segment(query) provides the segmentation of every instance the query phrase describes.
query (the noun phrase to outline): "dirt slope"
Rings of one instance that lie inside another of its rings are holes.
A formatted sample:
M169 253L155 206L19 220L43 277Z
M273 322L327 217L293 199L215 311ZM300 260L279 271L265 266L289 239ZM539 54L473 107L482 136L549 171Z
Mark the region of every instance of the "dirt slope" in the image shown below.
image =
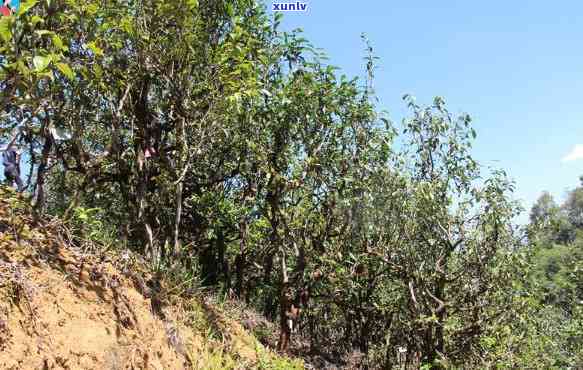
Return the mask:
M191 367L183 349L173 346L167 332L171 330L171 321L165 322L151 313L151 300L136 290L132 281L118 271L110 261L99 261L68 248L48 224L42 232L30 227L29 219L22 215L15 215L10 203L2 202L0 212L0 293L2 297L0 304L0 369L11 369L178 369Z
M160 283L146 273L136 273L139 269L130 255L97 257L82 253L65 241L57 222L45 222L34 227L25 202L8 193L5 188L0 188L0 369L189 369L258 368L267 363L276 365L270 368L301 368L301 364L281 359L264 348L236 322L232 322L212 306L196 300L169 303L169 298L160 292Z

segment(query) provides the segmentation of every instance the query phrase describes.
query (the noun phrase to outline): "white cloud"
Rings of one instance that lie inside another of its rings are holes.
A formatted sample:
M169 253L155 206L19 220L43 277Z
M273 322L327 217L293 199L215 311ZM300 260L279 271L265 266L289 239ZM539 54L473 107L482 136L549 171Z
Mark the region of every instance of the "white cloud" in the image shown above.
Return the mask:
M573 147L573 149L566 156L562 158L562 162L567 162L576 160L583 159L583 144L578 144Z

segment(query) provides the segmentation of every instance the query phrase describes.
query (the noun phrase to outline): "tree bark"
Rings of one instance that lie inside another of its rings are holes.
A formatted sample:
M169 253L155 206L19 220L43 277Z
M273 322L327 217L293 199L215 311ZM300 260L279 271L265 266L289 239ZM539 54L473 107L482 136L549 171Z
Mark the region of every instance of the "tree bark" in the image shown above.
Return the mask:
M292 323L290 314L291 310L291 294L289 285L289 281L287 273L286 256L282 246L280 250L281 254L281 276L282 280L280 294L280 335L278 345L278 351L287 351L291 334L291 327Z
M246 300L246 294L244 286L244 272L246 260L246 248L247 228L247 224L246 220L242 220L239 225L240 246L240 250L235 262L236 274L236 280L235 287L236 293L239 299Z
M52 146L52 140L45 123L43 126L42 130L45 140L42 151L41 162L39 166L37 174L36 193L36 199L34 207L35 211L39 215L43 213L45 200L44 193L44 188L45 174L47 169L48 163L48 159Z
M177 143L180 147L180 157L177 164L177 172L179 177L176 192L175 206L176 210L175 217L174 242L173 257L177 258L181 250L181 243L179 235L180 231L180 226L182 214L183 186L183 180L181 176L182 168L185 165L183 159L186 149L185 136L184 117L179 120L179 126L177 132ZM158 154L162 156L162 153Z

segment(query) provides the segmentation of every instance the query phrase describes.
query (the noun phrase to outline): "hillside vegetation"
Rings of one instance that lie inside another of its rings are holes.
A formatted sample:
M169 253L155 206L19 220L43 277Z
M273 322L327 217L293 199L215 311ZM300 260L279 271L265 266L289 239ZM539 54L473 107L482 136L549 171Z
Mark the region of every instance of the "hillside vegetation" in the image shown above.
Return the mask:
M68 230L58 220L34 222L28 209L26 201L10 192L0 188L0 298L0 369L242 369L247 368L270 369L303 369L302 363L278 357L262 345L209 296L184 297L167 288L163 278L150 274L137 257L130 254L120 255L114 253L94 254L73 247L68 240Z
M7 307L10 330L28 340L15 358L66 366L126 366L197 367L219 355L217 367L301 367L284 355L304 358L304 366L319 368L581 368L581 260L578 215L552 221L562 231L554 235L538 221L520 228L513 221L522 209L513 199L514 184L504 170L485 168L472 158L471 148L477 134L468 114L452 115L440 96L425 106L408 95L403 99L410 113L401 123L392 122L380 109L373 89L377 58L369 41L363 36L363 77L342 76L299 31L282 32L279 15L272 16L255 0L100 1L92 0L27 0L16 15L0 18L0 85L3 110L0 131L3 138L20 131L17 142L23 153L27 203L46 240L26 247L11 239L6 249L4 278L15 297ZM254 334L243 340L241 352L231 337L227 346L208 347L192 325L190 312L203 312L209 319L199 327L217 331L216 316L207 314L214 306L197 299L201 294L232 305L225 320L238 321ZM34 317L54 334L76 327L75 335L47 344L35 321L27 320L28 329L17 329L16 321ZM254 337L283 356L257 355ZM72 353L67 340L85 345L97 341L90 351ZM154 292L144 293L135 279L145 274ZM180 344L164 342L175 329ZM19 232L5 229L2 235L23 239ZM41 344L51 355L37 354L32 348ZM27 286L45 286L36 297ZM34 314L32 304L47 308ZM53 230L50 221L67 232ZM13 212L7 203L2 212Z

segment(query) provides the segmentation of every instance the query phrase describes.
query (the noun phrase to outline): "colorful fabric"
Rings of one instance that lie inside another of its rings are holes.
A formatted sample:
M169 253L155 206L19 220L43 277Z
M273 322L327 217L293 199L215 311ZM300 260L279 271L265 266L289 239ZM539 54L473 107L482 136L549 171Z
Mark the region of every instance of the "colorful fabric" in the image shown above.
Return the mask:
M19 8L20 4L20 0L4 0L4 6L0 7L0 13L4 16L9 16L13 13L17 12Z
M9 6L12 10L14 12L18 11L18 9L20 5L20 0L10 0L5 2L5 5ZM7 4L6 4L7 2L9 3Z

